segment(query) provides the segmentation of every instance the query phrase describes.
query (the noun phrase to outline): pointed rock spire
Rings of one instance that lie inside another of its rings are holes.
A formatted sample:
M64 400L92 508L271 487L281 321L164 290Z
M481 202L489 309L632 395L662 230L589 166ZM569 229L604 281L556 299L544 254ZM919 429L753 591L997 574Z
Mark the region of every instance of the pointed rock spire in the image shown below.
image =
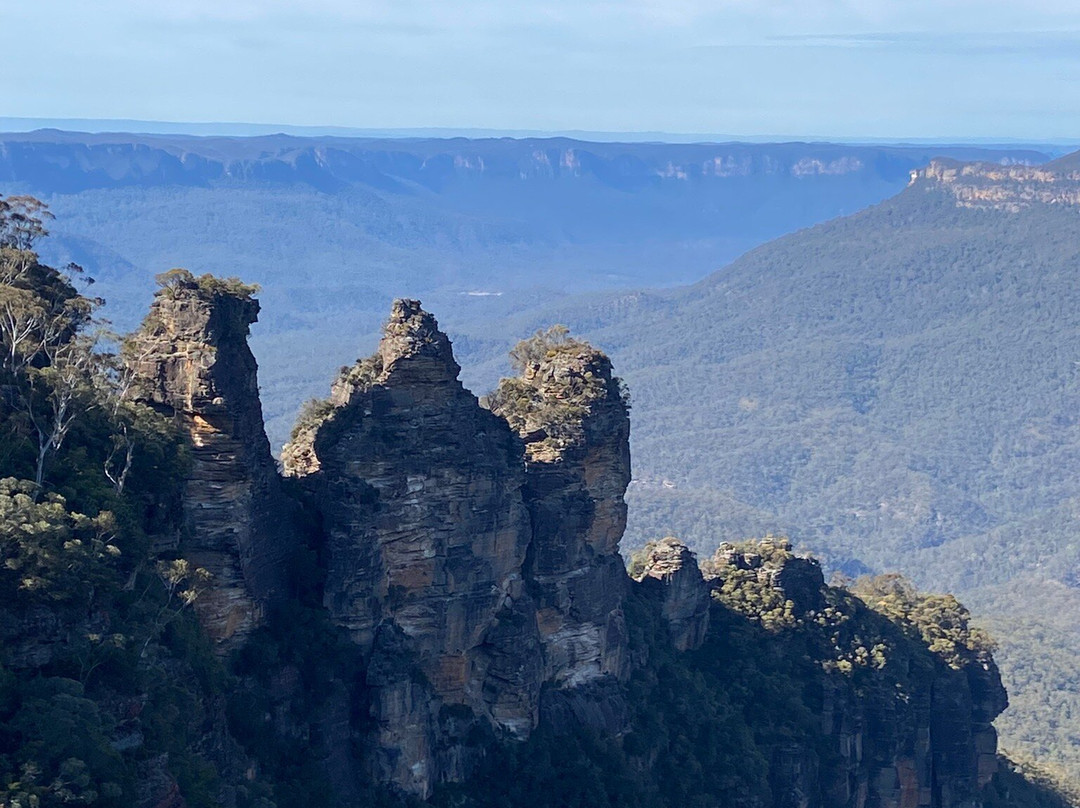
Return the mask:
M334 622L346 629L364 657L371 695L371 716L377 728L368 765L376 777L425 797L437 782L464 779L470 763L468 727L487 724L519 737L527 736L537 720L542 665L534 610L521 574L530 537L529 517L521 496L524 479L523 446L504 420L488 411L460 383L450 341L417 300L397 300L376 354L342 371L328 401L311 407L283 453L286 473L301 478L319 512L325 534L327 567L324 602Z
M384 369L389 372L398 361L416 357L423 357L440 361L452 368L455 378L460 369L453 356L450 340L440 329L434 316L422 309L420 301L409 299L395 299L392 305L390 317L384 327L384 335L380 343L378 351Z
M268 603L283 595L286 588L287 559L293 548L293 510L280 493L277 471L266 436L258 390L257 364L247 342L249 326L257 320L260 305L253 295L256 289L235 279L224 280L207 275L198 278L179 268L159 276L160 287L145 320L125 351L136 397L177 419L187 432L192 460L184 491L185 536L178 550L194 565L208 570L213 578L194 606L208 633L224 649L237 643L258 625Z

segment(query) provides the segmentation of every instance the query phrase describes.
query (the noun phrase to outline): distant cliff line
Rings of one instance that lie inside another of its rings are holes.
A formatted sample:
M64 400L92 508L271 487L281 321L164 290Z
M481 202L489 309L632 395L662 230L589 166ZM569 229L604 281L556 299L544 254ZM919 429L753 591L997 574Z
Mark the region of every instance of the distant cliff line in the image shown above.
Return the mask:
M195 137L179 135L97 134L44 130L27 133L0 134L0 181L42 193L73 193L96 188L175 186L248 183L277 185L299 183L330 193L359 184L387 192L410 195L423 188L440 193L449 185L478 179L520 182L589 178L607 187L634 190L664 183L732 181L753 177L796 180L861 176L899 182L912 167L923 165L932 157L1026 164L1044 164L1049 155L1030 149L999 149L968 146L897 146L798 142L784 143L636 143L594 142L564 138L421 138L297 137L279 134L254 137Z
M1041 166L992 164L983 162L963 163L949 159L934 159L927 167L912 170L910 185L943 189L953 196L958 207L997 210L1016 213L1024 208L1040 205L1080 207L1080 170L1076 166L1075 154Z

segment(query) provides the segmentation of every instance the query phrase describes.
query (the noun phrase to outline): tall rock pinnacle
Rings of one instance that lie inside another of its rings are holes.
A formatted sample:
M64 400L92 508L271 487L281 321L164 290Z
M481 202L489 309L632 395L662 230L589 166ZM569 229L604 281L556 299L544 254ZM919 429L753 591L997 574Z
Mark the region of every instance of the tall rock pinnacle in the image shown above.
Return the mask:
M168 272L141 327L132 338L125 356L134 378L134 395L180 421L188 435L192 461L183 497L186 534L178 547L190 562L209 571L213 577L194 605L211 638L222 644L240 640L258 624L266 604L283 593L292 538L289 532L290 510L278 491L279 480L264 429L257 379L257 365L247 343L250 324L256 321L260 307L251 287L206 276L197 279L183 270Z
M512 354L521 376L503 380L491 401L492 410L505 418L525 441L527 466L525 496L532 520L533 541L525 571L537 600L538 624L545 651L546 679L563 688L583 685L609 675L620 679L627 670L626 639L622 605L628 580L618 546L626 525L625 490L630 481L629 414L621 382L613 376L610 360L595 348L566 336L564 329L554 328L521 343Z
M303 417L283 455L286 474L302 478L321 510L327 545L326 605L333 619L348 630L368 661L367 681L373 688L372 717L377 725L375 773L414 793L425 794L440 780L463 778L465 762L456 738L476 719L517 737L526 737L535 723L540 684L538 644L533 607L524 589L521 572L530 538L528 512L521 497L524 478L521 443L503 420L484 409L460 383L449 340L417 301L397 300L376 354L341 372L329 399ZM465 713L441 710L454 705L467 708ZM460 716L447 724L446 715Z

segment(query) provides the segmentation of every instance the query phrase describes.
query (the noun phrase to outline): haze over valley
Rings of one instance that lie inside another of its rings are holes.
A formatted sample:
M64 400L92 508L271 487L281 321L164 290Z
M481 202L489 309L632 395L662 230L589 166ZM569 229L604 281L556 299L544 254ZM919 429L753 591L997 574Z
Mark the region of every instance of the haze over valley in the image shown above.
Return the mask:
M94 291L109 300L108 315L121 330L135 326L151 296L154 275L174 266L238 276L264 286L262 321L253 334L272 446L284 443L299 403L323 392L330 372L372 345L391 298L417 296L433 307L452 331L485 322L461 345L467 381L479 394L492 387L505 368L504 355L515 336L505 318L576 293L694 283L753 247L785 233L858 210L901 191L912 172L935 156L1035 164L1051 159L1051 150L962 146L870 146L821 144L649 144L589 143L564 139L382 140L272 136L245 138L86 134L45 131L0 137L0 191L35 194L48 201L57 218L45 248L56 262L76 261L97 281Z

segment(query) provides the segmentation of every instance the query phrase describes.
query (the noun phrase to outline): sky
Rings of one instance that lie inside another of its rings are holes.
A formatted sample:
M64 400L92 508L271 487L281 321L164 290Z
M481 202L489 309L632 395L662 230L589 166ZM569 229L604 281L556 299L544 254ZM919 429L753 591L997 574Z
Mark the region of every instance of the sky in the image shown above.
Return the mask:
M557 131L724 133L729 135L918 138L1009 138L1043 141L1080 137L1080 2L1060 0L499 0L0 0L0 117L115 118L193 122L221 121L371 128L435 127Z

